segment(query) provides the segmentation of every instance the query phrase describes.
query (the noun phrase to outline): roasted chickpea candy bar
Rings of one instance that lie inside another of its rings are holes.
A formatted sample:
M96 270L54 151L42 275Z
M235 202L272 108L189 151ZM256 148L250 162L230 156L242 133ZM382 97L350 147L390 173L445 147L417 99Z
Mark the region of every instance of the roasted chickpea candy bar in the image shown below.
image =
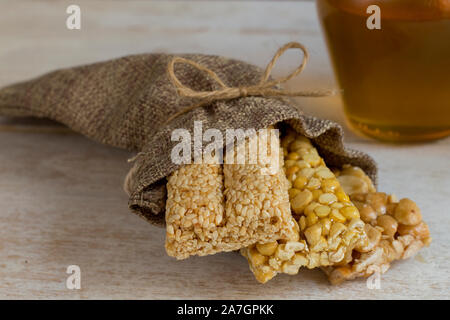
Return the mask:
M362 169L356 166L352 166L348 164L344 164L341 168L333 171L341 185L347 195L350 195L358 193L369 193L376 192L376 189L372 181L365 173Z
M421 211L413 201L407 198L399 200L394 196L379 192L349 194L351 199L360 211L362 220L366 223L365 228L369 240L367 245L356 247L350 256L350 260L335 266L323 268L332 284L336 284L359 277L366 277L376 272L383 273L388 270L392 261L402 259L407 259L413 256L422 248L429 245L431 241L429 230L427 225L422 219ZM360 181L355 184L353 179L342 179L344 189L350 190L357 190L356 185L361 185ZM347 176L349 172L344 169L339 175L339 177ZM351 181L350 185L346 184Z

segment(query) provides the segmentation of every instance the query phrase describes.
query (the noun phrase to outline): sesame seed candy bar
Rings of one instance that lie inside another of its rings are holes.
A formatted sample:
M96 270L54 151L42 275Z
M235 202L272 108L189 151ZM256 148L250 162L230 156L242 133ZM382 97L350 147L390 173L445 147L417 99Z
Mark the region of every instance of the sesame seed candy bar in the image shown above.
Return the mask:
M282 153L279 148L279 139L275 150L268 148L267 155L267 163L261 163L261 157L256 158L257 163L249 164L249 151L245 152L246 158L245 164L228 164L226 157L224 167L226 205L225 210L227 222L227 227L231 230L230 235L233 240L243 243L249 243L248 238L253 243L260 242L264 243L280 239L290 239L298 235L298 226L291 215L288 192L288 182L284 174L282 165L283 161ZM250 142L255 139L262 139L259 134L249 139L237 151L244 147L248 148ZM269 173L270 164L276 166L274 172ZM266 173L261 169L267 169Z

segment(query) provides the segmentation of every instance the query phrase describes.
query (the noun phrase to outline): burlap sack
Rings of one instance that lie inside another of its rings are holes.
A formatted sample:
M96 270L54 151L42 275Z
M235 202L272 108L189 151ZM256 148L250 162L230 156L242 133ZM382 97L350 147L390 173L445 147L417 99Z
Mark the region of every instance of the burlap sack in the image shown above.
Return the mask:
M179 167L171 161L170 155L173 146L179 142L171 142L171 133L174 129L183 128L193 131L194 120L203 122L203 131L213 127L223 132L229 128L258 129L283 121L288 123L302 134L312 139L329 166L338 166L347 163L361 167L376 182L376 164L367 154L343 147L343 129L336 123L306 115L301 110L301 106L285 98L273 98L253 96L214 102L181 115L168 123L165 122L170 116L193 104L193 99L180 97L168 77L167 69L168 63L174 56L166 54L141 54L89 65L55 71L36 79L9 86L0 90L0 116L33 116L53 119L98 142L143 153L135 160L125 183L125 188L130 193L129 206L131 210L153 224L164 225L166 177ZM180 56L194 61L216 72L220 79L231 88L257 84L263 71L255 66L239 61L217 56L195 54ZM178 65L175 72L180 81L193 89L202 91L219 89L216 81L203 72L189 65Z

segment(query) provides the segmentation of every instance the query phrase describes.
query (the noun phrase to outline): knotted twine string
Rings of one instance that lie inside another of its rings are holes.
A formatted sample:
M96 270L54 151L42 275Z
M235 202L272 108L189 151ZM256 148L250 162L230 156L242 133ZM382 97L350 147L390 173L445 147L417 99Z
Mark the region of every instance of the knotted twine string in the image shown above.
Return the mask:
M178 95L183 97L201 99L199 103L185 108L169 117L166 121L166 124L179 116L197 108L209 105L214 101L225 100L229 100L244 97L255 96L270 97L285 96L308 97L324 97L334 95L336 91L332 90L296 91L290 91L283 89L277 89L275 87L286 82L300 74L304 69L309 58L309 54L305 46L297 42L290 42L279 48L267 66L262 77L257 85L244 86L238 87L230 87L225 84L214 71L192 60L180 57L174 57L168 64L167 70L169 79L176 88ZM209 76L220 86L220 90L208 91L196 91L184 85L175 74L175 64L178 63L190 65L199 70L204 72ZM269 80L272 71L278 59L288 50L293 48L300 49L303 53L302 63L292 72L286 76L273 80ZM146 153L140 152L127 161L132 163L139 157Z
M265 71L258 84L249 86L234 87L230 87L225 84L214 71L191 60L180 57L173 58L169 63L167 69L169 79L176 88L178 95L183 97L200 99L199 103L188 107L176 113L168 118L166 124L179 116L197 108L208 105L215 101L222 100L229 100L238 98L251 96L274 97L280 96L325 97L335 94L335 91L331 90L299 91L291 91L275 88L275 86L285 83L303 71L309 58L309 54L305 46L297 42L289 42L277 50L276 53L266 67ZM210 76L221 88L213 91L196 91L184 85L175 74L174 68L176 63L188 64ZM293 48L300 49L303 53L303 58L301 64L291 73L284 77L269 81L271 73L278 59L288 50Z

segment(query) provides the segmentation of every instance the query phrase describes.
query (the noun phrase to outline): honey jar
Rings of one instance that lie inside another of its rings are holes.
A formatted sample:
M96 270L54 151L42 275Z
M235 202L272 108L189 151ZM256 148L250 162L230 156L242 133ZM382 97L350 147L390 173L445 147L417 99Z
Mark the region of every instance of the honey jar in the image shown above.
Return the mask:
M317 8L337 80L341 88L345 112L350 125L365 134L382 140L397 141L417 141L441 138L450 135L450 0L316 0Z

